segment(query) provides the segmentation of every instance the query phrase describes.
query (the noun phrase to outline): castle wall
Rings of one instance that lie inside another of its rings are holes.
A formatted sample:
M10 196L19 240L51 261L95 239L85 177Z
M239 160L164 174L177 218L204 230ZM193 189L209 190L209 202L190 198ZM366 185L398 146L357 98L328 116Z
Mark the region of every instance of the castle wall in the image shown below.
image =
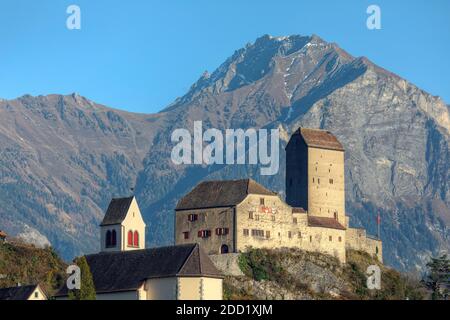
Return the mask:
M198 243L207 254L221 254L221 247L224 245L228 246L229 252L235 252L234 233L234 208L211 208L207 209L185 210L176 212L175 241L176 244ZM208 230L212 233L209 237L205 238L198 237L198 232L202 230ZM216 228L228 228L228 235L216 235ZM198 214L198 220L190 222L188 218L190 214ZM184 239L184 232L188 232L188 238Z
M373 256L376 256L380 262L383 262L382 249L382 241L377 239L372 238L367 236L365 229L353 228L347 228L346 233L347 240L346 243L346 248L360 251L364 251L368 253Z
M316 148L309 148L308 153L308 213L315 216L328 217L334 218L336 212L338 220L345 226L345 192L344 169L344 152L340 151Z

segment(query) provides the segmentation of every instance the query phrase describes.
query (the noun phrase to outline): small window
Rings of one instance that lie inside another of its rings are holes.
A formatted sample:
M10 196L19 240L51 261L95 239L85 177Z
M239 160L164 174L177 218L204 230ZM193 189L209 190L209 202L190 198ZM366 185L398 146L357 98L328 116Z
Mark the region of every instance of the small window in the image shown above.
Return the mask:
M334 212L334 219L337 220L338 220L338 213L336 212Z
M266 238L269 239L270 237L270 231L266 231Z
M129 246L133 246L133 233L130 229L128 233L127 244Z
M376 254L380 253L379 252L378 246L376 246Z
M184 239L187 240L189 239L189 232L183 232Z
M254 217L253 211L250 211L249 214L249 219L253 219Z
M188 221L193 222L198 220L198 215L196 214L189 214L188 217Z
M245 236L249 236L249 229L243 229L243 235Z
M340 242L342 242L342 237L340 235L338 238L339 243Z
M332 241L332 236L329 236L329 241Z
M39 297L39 292L36 291L34 294L34 297L37 298Z
M258 221L260 220L260 216L259 215L255 215L255 220Z
M260 205L263 206L265 205L265 201L264 198L260 198Z
M320 184L320 178L318 178L318 184Z
M274 223L276 220L276 219L275 215L273 215L272 214L271 219Z
M264 230L262 230L252 229L252 236L257 237L262 237L263 239L264 235Z
M225 235L227 235L229 233L229 229L227 228L216 228L216 235L220 236Z
M315 182L315 178L313 176L312 182L313 180L313 184Z
M292 232L290 231L288 231L288 238L292 238Z
M333 179L329 179L329 183L332 184L334 183L334 180Z
M301 232L298 232L298 238L301 239L302 237L302 236Z
M293 224L297 224L297 218L293 218Z
M312 242L312 236L310 236L310 242Z
M198 237L201 238L207 238L211 236L211 231L209 230L202 230L198 231Z

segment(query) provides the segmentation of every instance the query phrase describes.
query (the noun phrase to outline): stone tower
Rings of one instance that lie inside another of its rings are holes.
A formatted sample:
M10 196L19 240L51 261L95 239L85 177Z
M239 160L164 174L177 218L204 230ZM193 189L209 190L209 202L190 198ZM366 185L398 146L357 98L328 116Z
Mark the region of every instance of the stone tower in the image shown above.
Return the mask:
M312 216L330 217L334 218L343 224L346 225L345 212L345 192L344 169L344 151L343 147L336 137L327 131L313 129L299 128L292 136L286 148L286 202L293 207L300 207L305 209Z
M138 204L134 196L126 198L112 199L103 220L100 225L101 233L101 251L103 252L136 250L145 248L145 228L146 226L141 214Z

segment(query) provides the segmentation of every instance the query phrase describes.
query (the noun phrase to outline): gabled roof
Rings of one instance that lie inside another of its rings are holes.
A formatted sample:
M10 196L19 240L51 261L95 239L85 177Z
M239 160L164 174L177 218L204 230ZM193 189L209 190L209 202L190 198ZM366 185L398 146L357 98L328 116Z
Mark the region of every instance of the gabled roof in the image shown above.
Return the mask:
M112 199L109 205L105 215L102 222L101 222L100 226L119 224L124 220L127 214L134 197L130 197L126 198L122 198Z
M7 288L0 289L0 300L28 300L32 294L36 289L39 285L29 285L27 286L22 286Z
M313 227L319 227L335 229L342 230L346 230L346 228L335 219L333 218L312 216L308 215L308 226Z
M86 256L87 261L90 268L97 293L107 292L130 291L137 290L145 280L155 278L176 277L174 276L189 277L203 277L222 278L223 276L217 269L209 258L200 248L198 244L188 244L183 245L119 252L101 253ZM67 295L67 289L65 285L56 296L63 296Z
M228 207L236 205L243 201L249 194L267 195L272 196L276 194L251 179L244 179L240 180L208 181L201 182L190 192L179 201L176 207L176 210L180 210L197 209L219 207Z
M345 151L342 145L339 141L331 132L323 130L315 129L303 128L299 128L293 135L301 135L303 139L308 147L312 147L332 150Z

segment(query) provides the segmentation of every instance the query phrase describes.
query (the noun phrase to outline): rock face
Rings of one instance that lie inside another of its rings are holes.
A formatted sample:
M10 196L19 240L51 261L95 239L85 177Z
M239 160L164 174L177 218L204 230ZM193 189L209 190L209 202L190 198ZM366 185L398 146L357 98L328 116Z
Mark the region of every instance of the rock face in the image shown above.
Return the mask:
M412 269L422 266L427 256L450 248L448 229L450 223L449 158L450 125L449 108L440 98L431 96L408 82L362 58L355 58L334 44L328 43L316 36L309 37L295 36L279 38L264 36L235 53L212 74L205 73L191 88L187 94L156 115L141 115L112 110L74 94L70 96L24 97L12 101L2 100L0 104L0 189L0 226L10 232L21 233L14 221L20 221L36 229L68 257L78 253L97 251L98 225L111 196L128 195L133 185L149 230L147 237L152 245L173 242L173 209L178 199L200 181L206 179L252 178L284 196L284 153L281 151L280 172L274 176L260 176L258 166L234 165L195 166L191 165L174 165L169 158L174 143L169 140L174 129L181 128L192 130L194 121L203 120L203 128L280 128L284 146L291 133L299 126L328 129L338 137L346 149L346 184L347 212L351 217L351 225L366 227L371 234L376 234L376 212L382 212L381 236L384 241L385 262L399 269Z

